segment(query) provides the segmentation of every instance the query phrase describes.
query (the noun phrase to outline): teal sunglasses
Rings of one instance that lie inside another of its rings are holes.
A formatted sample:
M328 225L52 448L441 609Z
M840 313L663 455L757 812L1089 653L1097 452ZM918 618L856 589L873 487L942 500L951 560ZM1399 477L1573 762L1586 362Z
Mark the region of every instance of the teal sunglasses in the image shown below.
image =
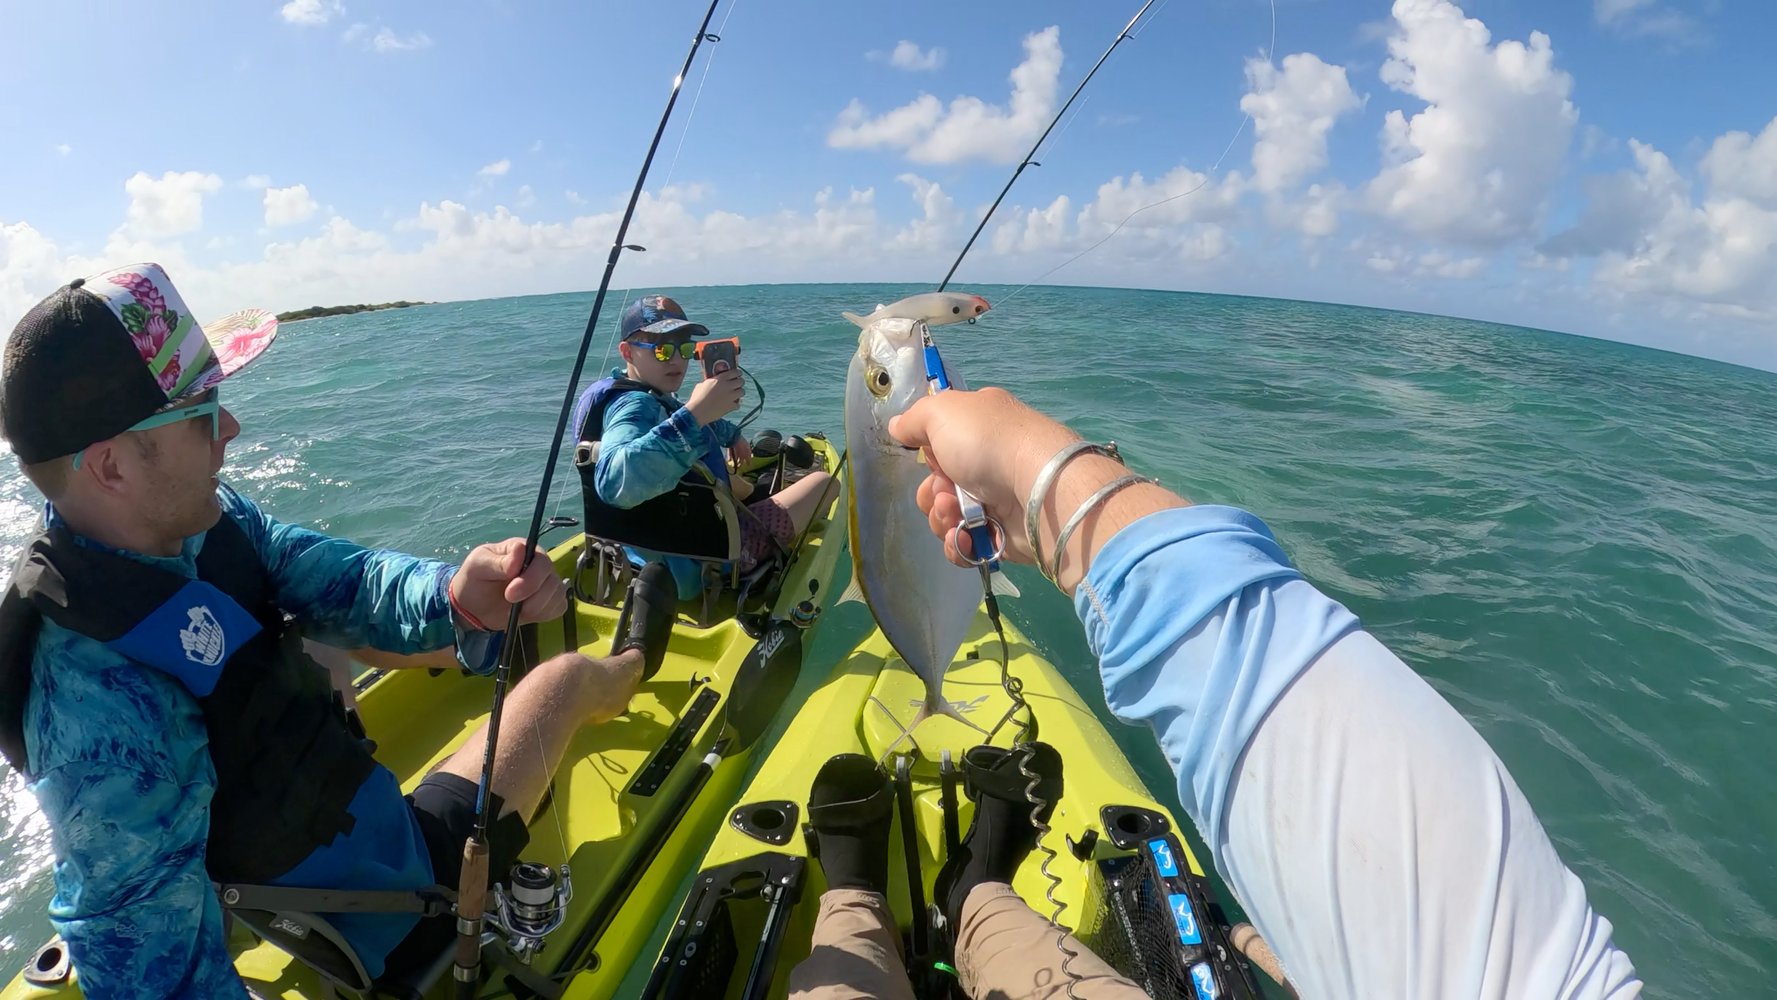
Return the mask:
M160 411L131 426L124 432L143 431L189 419L208 417L211 422L211 440L216 440L220 438L219 389L212 387L195 401ZM73 469L81 469L85 448L73 457Z

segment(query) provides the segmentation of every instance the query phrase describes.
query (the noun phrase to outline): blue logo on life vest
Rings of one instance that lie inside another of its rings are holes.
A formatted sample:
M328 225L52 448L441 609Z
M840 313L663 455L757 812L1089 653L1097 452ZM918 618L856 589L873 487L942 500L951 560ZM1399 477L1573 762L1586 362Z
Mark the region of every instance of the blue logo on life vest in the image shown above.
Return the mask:
M1196 997L1200 1000L1215 1000L1219 996L1213 972L1207 962L1200 962L1191 967L1190 974Z
M1163 877L1175 877L1179 875L1178 865L1168 842L1164 839L1154 839L1147 844L1153 856L1160 873Z
M196 698L211 695L229 657L262 630L258 621L219 589L201 580L190 581L123 636L107 644L122 655L176 677Z
M1169 902L1181 942L1186 945L1200 944L1202 940L1195 918L1189 897L1182 893L1169 894Z

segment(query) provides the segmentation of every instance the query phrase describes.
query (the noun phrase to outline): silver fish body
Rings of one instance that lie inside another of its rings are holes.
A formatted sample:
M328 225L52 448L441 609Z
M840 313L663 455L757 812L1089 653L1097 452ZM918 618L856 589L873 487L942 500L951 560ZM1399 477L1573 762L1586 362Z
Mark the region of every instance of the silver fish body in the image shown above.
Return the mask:
M972 320L988 311L991 307L985 299L978 295L956 292L932 292L909 296L889 305L879 305L875 311L862 317L849 312L842 313L843 317L863 329L877 320L895 318L921 320L933 327Z
M923 358L924 320L885 316L864 326L846 379L845 428L851 466L848 512L854 583L889 643L925 684L926 701L912 725L935 713L949 716L977 729L942 697L942 677L960 649L984 596L979 572L952 565L916 502L917 488L929 471L916 452L900 446L888 433L889 420L929 393ZM953 387L964 388L963 381L946 368Z

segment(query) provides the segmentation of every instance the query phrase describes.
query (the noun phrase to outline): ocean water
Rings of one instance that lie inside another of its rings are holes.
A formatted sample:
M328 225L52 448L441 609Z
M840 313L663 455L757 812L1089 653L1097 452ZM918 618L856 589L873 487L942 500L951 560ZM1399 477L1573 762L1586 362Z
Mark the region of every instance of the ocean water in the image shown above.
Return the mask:
M939 331L948 361L974 384L1001 384L1094 438L1118 440L1132 465L1199 501L1238 504L1265 518L1308 577L1343 601L1476 725L1501 756L1657 997L1767 995L1777 962L1777 610L1777 375L1621 345L1439 317L1273 300L1105 289L978 287L997 307L977 325ZM289 324L270 353L227 385L226 402L244 425L224 475L276 515L371 544L453 559L476 542L523 533L590 293L428 306ZM761 427L841 433L842 381L856 331L838 317L922 288L823 285L672 289L696 318L743 341L743 360L767 389ZM0 966L10 972L48 933L50 832L13 774L0 786ZM1087 691L1095 678L1067 601L1027 571L1010 614ZM8 456L0 466L0 553L9 563L30 531L39 504ZM1169 798L1170 777L1145 730L1112 728L1149 783ZM813 652L835 657L864 634L868 617L848 607L828 616ZM587 375L609 364L616 294ZM577 514L578 499L564 477L550 506Z

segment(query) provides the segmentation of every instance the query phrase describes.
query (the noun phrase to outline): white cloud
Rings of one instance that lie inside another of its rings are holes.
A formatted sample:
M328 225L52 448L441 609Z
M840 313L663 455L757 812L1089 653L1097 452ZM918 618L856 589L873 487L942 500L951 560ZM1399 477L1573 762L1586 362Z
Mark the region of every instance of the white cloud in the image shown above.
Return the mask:
M1151 182L1138 173L1115 177L1099 186L1093 199L1075 212L1073 200L1064 194L1038 209L1012 208L993 229L991 247L1000 255L1077 253L1106 240L1093 254L1101 265L1116 261L1116 272L1122 280L1137 272L1124 269L1125 263L1153 276L1155 266L1178 261L1199 263L1222 256L1232 245L1225 225L1239 218L1238 198L1243 184L1236 176L1217 184L1210 175L1180 165Z
M125 182L125 189L130 198L126 226L131 235L142 237L176 236L202 227L203 197L220 189L223 181L215 174L167 171L158 180L140 171Z
M528 208L534 205L536 201L535 195L533 189L528 185L522 185L517 193L515 200L516 207L521 209Z
M305 26L318 26L326 24L332 17L343 12L344 8L337 0L290 0L279 9L280 15L285 22Z
M342 42L351 43L364 39L371 27L365 22L354 22L341 35Z
M1625 35L1660 37L1672 42L1691 43L1703 41L1704 34L1697 22L1690 16L1656 0L1594 0L1593 11L1597 23Z
M1576 226L1546 242L1542 251L1557 257L1594 256L1593 287L1608 298L1652 303L1671 313L1677 299L1707 315L1777 321L1777 189L1772 186L1777 171L1777 118L1756 139L1740 131L1718 137L1701 166L1709 187L1700 202L1693 202L1692 187L1662 151L1631 138L1636 169L1586 180L1588 202Z
M1351 250L1366 254L1363 263L1366 268L1380 275L1404 279L1438 278L1458 280L1472 278L1486 270L1489 262L1487 258L1480 256L1460 256L1439 250L1416 252L1396 245L1375 246L1373 241L1361 238L1353 242Z
M511 164L509 159L502 159L485 165L477 172L478 176L485 178L504 176L509 172Z
M1702 174L1709 180L1712 192L1745 198L1769 209L1777 209L1777 118L1773 118L1756 138L1743 131L1728 132L1715 140L1701 164Z
M903 173L896 177L897 182L909 187L914 203L920 207L920 214L894 235L892 249L914 253L940 254L953 251L960 242L963 217L952 198L944 192L939 184L912 173Z
M319 207L303 183L283 188L266 188L264 195L264 221L268 227L278 227L302 222L312 216Z
M1620 20L1639 10L1651 7L1655 0L1594 0L1594 17L1600 24L1609 24Z
M66 157L72 153L73 147L66 143L59 143L53 147L54 151L58 153L58 155Z
M917 43L907 40L900 40L888 55L887 60L892 67L914 72L938 70L943 64L946 57L946 49L935 47L923 51Z
M1400 229L1423 237L1478 246L1494 246L1536 233L1569 147L1578 113L1569 99L1572 77L1556 67L1549 37L1533 30L1527 44L1510 39L1493 45L1487 28L1447 0L1396 0L1392 10L1398 26L1387 42L1390 54L1380 73L1389 86L1428 104L1409 119L1401 110L1391 110L1385 120L1383 142L1386 165L1367 187L1370 207Z
M422 31L417 31L405 36L399 35L386 26L381 26L371 40L371 46L375 51L384 53L393 52L413 51L431 47L432 39Z
M992 248L997 254L1041 253L1073 247L1076 243L1071 225L1073 219L1072 202L1066 194L1056 197L1047 207L1018 213L1007 223L998 227L993 234Z
M565 191L565 199L572 205L579 206L586 204L586 200L579 192L572 190Z
M238 183L241 188L251 190L261 190L270 186L272 180L268 175L260 174L251 174L242 178Z
M544 141L539 138L534 141L530 147L530 151L533 155L542 153L544 146Z
M923 93L911 103L873 118L860 100L853 99L840 114L827 139L833 148L902 150L913 162L945 164L980 158L1000 162L1015 162L1046 125L1055 108L1062 55L1058 27L1052 26L1024 38L1025 60L1011 71L1012 90L1007 107L989 104L973 96L956 97L947 107L935 96Z
M1349 194L1343 186L1335 182L1324 184L1312 184L1298 197L1291 199L1273 198L1266 205L1266 215L1272 225L1296 230L1306 237L1319 238L1333 235L1338 229L1339 212L1349 203Z
M1254 185L1260 190L1272 194L1293 187L1327 165L1327 135L1340 116L1358 109L1362 104L1351 89L1344 67L1329 65L1311 53L1299 53L1284 57L1281 70L1267 59L1248 59L1245 69L1250 90L1240 100L1240 108L1252 117L1256 139L1252 155Z

